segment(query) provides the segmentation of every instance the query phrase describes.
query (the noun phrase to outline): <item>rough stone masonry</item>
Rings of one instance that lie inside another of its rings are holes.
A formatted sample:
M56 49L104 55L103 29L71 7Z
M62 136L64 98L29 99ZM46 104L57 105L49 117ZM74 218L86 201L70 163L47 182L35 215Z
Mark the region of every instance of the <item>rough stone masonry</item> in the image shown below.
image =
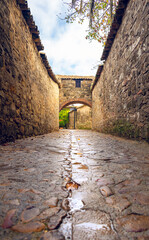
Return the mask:
M139 138L149 140L149 98L148 57L148 25L147 21L148 9L148 1L144 0L132 1L134 0L126 1L120 0L117 12L103 53L102 60L106 60L103 67L99 67L92 91L93 129L102 132L107 132L132 138ZM126 2L129 2L121 20L121 16ZM116 28L119 24L120 26L118 30Z
M70 105L68 104L77 103L82 103L86 105L91 107L92 103L92 98L91 89L90 91L91 84L94 78L93 76L69 76L57 75L57 77L61 84L60 95L60 110L64 107Z
M30 10L27 8L26 1L20 1L22 2L14 0L1 0L0 3L0 75L0 142L10 141L15 139L33 135L43 134L54 130L58 130L59 98L59 88L58 83L54 82L53 79L49 76L48 71L43 63L42 59L39 52L42 48L38 34L37 28L34 24L33 18L30 15Z

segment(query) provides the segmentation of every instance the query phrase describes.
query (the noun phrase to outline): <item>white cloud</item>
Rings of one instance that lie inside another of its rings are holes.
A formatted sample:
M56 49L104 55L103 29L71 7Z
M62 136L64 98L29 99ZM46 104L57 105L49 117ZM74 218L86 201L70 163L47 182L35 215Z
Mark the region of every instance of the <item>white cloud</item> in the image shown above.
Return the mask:
M61 7L60 0L28 0L28 3L34 18L37 26L39 27L40 33L46 35L46 36L50 35L53 29L56 24L57 16L56 16L59 11L60 11Z
M90 42L85 39L86 34L86 30L88 26L88 22L81 25L75 22L72 24L66 24L57 17L60 12L64 12L64 5L62 5L62 0L28 0L31 11L35 20L36 24L39 28L42 42L45 48L44 52L45 52L48 58L50 64L55 74L83 75L95 75L97 68L91 69L97 66L102 52L102 47L98 42L94 41Z

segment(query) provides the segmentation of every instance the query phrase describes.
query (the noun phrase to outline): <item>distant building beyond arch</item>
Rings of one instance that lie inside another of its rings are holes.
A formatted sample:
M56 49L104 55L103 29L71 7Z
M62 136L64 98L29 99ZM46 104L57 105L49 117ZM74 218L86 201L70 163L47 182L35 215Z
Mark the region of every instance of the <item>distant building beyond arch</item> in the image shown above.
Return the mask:
M61 86L59 98L59 106L60 110L66 106L67 106L70 104L77 103L81 103L86 105L92 107L92 103L91 86L92 83L94 78L93 76L67 76L57 75L57 79L61 82Z

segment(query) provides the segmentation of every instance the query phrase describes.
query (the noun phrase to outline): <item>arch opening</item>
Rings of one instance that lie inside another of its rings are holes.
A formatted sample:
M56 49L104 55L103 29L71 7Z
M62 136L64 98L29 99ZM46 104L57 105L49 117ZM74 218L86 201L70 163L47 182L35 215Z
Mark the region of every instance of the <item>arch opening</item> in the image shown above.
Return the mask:
M67 101L62 104L61 103L60 110L60 111L64 108L72 104L79 103L89 106L91 108L92 107L92 103L89 101L85 99L72 99Z
M91 129L92 127L92 116L91 107L92 107L91 103L83 99L74 99L66 102L61 106L60 117L59 122L60 120L60 128L77 129ZM65 125L63 122L65 121ZM62 125L63 124L63 127Z

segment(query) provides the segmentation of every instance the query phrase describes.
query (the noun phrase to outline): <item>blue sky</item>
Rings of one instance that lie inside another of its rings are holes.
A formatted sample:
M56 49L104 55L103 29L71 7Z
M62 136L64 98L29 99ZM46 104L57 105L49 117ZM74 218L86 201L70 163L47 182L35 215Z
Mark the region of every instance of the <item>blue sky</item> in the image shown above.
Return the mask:
M95 41L90 42L85 39L86 34L86 30L88 27L88 22L86 22L82 25L79 25L76 21L72 24L68 24L63 20L59 20L60 12L64 17L66 9L64 4L62 0L28 0L28 4L31 10L33 17L38 28L40 32L40 37L45 49L44 50L48 58L50 64L55 74L64 75L78 75L87 76L96 75L97 67L99 63L102 52L102 45ZM67 0L68 2L72 0Z

